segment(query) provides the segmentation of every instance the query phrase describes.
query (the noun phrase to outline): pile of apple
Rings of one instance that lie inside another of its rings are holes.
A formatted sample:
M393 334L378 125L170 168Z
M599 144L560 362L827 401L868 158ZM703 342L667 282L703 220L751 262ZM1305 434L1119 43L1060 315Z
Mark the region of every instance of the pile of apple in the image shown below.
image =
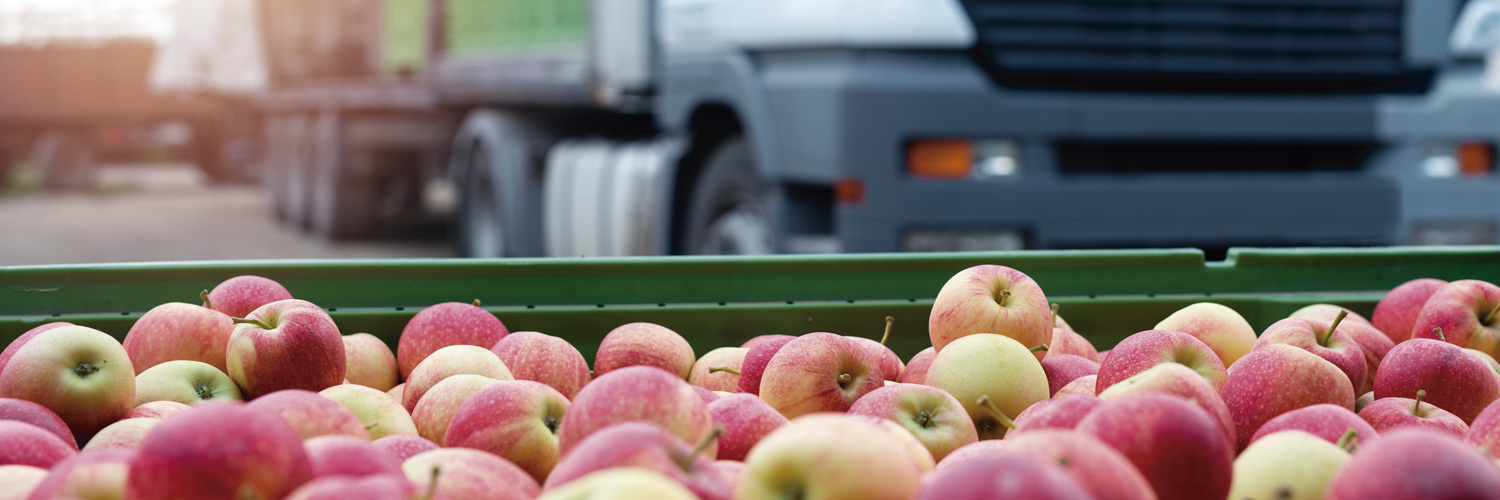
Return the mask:
M329 314L264 277L238 276L203 294L204 304L166 303L141 316L123 340L69 323L48 323L27 332L0 353L0 499L434 500L505 499L1161 499L1500 499L1500 362L1500 287L1481 281L1414 280L1389 291L1368 320L1332 305L1310 305L1259 333L1233 309L1209 302L1190 305L1102 353L1066 324L1033 280L1012 268L985 264L959 272L940 289L928 325L932 346L905 363L880 341L820 332L798 336L767 335L697 356L682 336L660 325L633 322L614 329L600 344L592 371L578 349L560 337L509 330L478 303L442 303L422 310L405 326L395 351L370 334L342 335Z

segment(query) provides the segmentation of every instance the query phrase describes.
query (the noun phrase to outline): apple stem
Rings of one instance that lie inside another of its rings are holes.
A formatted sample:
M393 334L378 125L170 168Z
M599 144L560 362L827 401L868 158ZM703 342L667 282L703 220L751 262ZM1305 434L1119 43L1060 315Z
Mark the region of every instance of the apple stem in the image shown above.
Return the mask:
M438 486L438 482L441 471L441 466L435 465L432 469L428 487L425 496L426 500L435 500Z
M734 375L741 375L740 371L731 367L718 366L714 366L709 368L709 373L728 372Z
M1356 448L1358 443L1357 439L1358 435L1358 431L1354 428L1349 428L1338 441L1335 445L1347 452L1351 452Z
M987 395L983 395L976 402L990 412L1004 426L1008 429L1016 429L1017 427L1014 421L1007 416L997 407L993 403Z
M1050 305L1052 316L1052 325L1055 329L1057 326L1057 319L1058 313L1060 306L1056 303L1051 303Z
M1496 304L1498 305L1488 313L1482 321L1483 324L1487 326L1494 320L1498 312L1500 312L1500 304Z
M270 330L275 328L261 320L246 318L232 318L232 322L236 324L251 324L263 329Z
M472 305L476 307L480 307L481 305L481 301L477 298L472 301Z
M1325 332L1316 339L1319 346L1327 347L1327 342L1331 337L1337 327L1348 314L1348 310L1341 310L1329 326Z
M847 384L852 382L852 375L847 373L843 373L838 376L838 381L840 385Z
M1425 390L1419 390L1416 394L1414 401L1413 410L1413 414L1422 418L1420 405L1421 401L1427 394Z
M203 303L203 307L207 308L212 309L211 302L209 298L209 290L205 290L201 291L199 296Z
M1011 296L1011 292L1007 289L1004 289L999 292L1000 298L998 301L998 305L1003 306L1005 305L1005 301Z
M1029 351L1034 353L1040 351L1048 351L1049 349L1048 344L1042 344L1028 349Z
M881 345L886 345L891 333L894 320L893 316L886 316L885 321L886 323L884 333L880 342Z
M1440 327L1438 327L1433 329L1433 333L1437 336L1437 338L1441 341L1447 342L1446 341L1445 337Z
M700 440L691 452L681 460L678 464L684 471L688 471L697 457L725 433L725 428L721 426L715 426L709 435Z

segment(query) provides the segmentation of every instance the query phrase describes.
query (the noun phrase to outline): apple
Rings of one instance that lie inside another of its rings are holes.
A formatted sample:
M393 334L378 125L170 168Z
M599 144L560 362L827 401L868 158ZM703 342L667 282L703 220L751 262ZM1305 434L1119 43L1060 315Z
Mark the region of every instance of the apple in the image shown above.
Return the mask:
M746 466L743 462L735 460L721 460L715 461L715 465L719 470L720 474L725 480L731 491L737 488L740 479L743 475Z
M860 398L847 412L851 415L862 415L885 419L896 423L917 439L930 454L933 460L940 460L954 450L965 445L978 441L978 434L963 405L950 394L934 387L914 384L896 384L877 389Z
M1144 500L1156 498L1151 485L1129 460L1107 444L1088 434L1061 430L1038 430L1024 435L1007 437L998 448L998 453L1025 456L1039 462L1056 464L1097 500Z
M830 412L807 415L799 418L803 420L822 418L855 417L867 420L881 428L900 443L908 456L924 473L932 471L935 467L936 461L923 443L908 431L900 424L884 418L862 415L841 415Z
M1462 420L1453 414L1420 400L1426 395L1425 391L1419 390L1415 399L1395 397L1378 399L1359 412L1359 416L1370 424L1377 432L1386 433L1398 428L1419 427L1445 433L1461 439L1465 437L1470 427Z
M1395 343L1400 343L1410 338L1414 329L1416 320L1429 298L1440 289L1447 285L1446 281L1428 278L1420 278L1403 283L1385 294L1376 306L1371 317L1371 323L1385 334Z
M351 383L362 385L384 391L389 390L397 385L399 372L395 356L390 347L377 337L367 333L356 333L342 337L346 359L346 369L345 378Z
M401 467L402 462L390 454L376 447L367 440L349 436L333 434L315 437L304 440L304 448L311 465L314 479L337 476L404 475Z
M1250 440L1251 444L1272 433L1284 431L1300 431L1309 433L1331 443L1338 443L1350 429L1355 431L1353 438L1358 444L1367 444L1379 438L1379 433L1367 422L1358 415L1346 408L1331 404L1316 404L1283 413L1265 422Z
M791 336L779 335L769 337L748 348L740 370L741 374L739 380L738 391L759 396L761 381L766 367L783 346L798 338Z
M1363 394L1356 400L1355 411L1356 412L1360 411L1374 401L1374 394L1372 390Z
M1349 460L1349 454L1337 445L1305 432L1291 430L1277 432L1251 444L1234 462L1233 480L1228 499L1321 498L1340 467Z
M174 302L156 306L144 314L132 325L123 342L123 346L130 358L137 374L162 363L175 360L187 360L207 363L219 371L227 370L225 355L229 339L235 327L230 316L206 307L184 303Z
M1217 390L1221 390L1228 377L1225 365L1209 346L1197 338L1185 333L1166 330L1147 330L1127 337L1114 347L1101 363L1096 384L1096 391L1101 392L1111 386L1161 363L1175 363L1187 366L1205 378Z
M1012 268L996 265L980 265L960 271L944 284L934 302L929 319L929 332L934 349L940 352L950 343L965 336L982 333L996 334L1012 338L1028 348L1039 346L1050 340L1053 320L1049 303L1041 288L1027 275ZM1039 361L1046 353L1038 352L1033 354Z
M1031 405L1048 398L1050 394L1045 373L1040 364L1026 347L1011 338L993 334L974 334L954 341L949 347L939 351L929 370L927 384L948 392L961 402L974 423L980 439L998 439L1004 436L1007 430L1014 427L1011 416L1018 415Z
M316 391L341 384L346 371L346 360L342 338L331 317L319 307L309 302L291 299L265 304L242 319L235 319L237 325L230 339L227 354L228 375L240 388L244 396L251 399L283 389L302 389Z
M1459 280L1448 284L1433 294L1427 301L1413 324L1411 338L1440 338L1435 332L1439 329L1443 332L1442 339L1458 346L1482 351L1493 357L1500 357L1500 286L1477 280Z
M1366 384L1367 368L1364 352L1352 338L1339 327L1344 318L1341 314L1330 323L1306 317L1294 317L1281 320L1268 327L1255 344L1258 349L1270 344L1284 344L1306 350L1335 365L1343 372L1350 383L1352 393L1359 394Z
M103 450L132 449L137 449L150 432L163 421L162 419L138 417L123 419L101 429L82 449L82 452L90 453Z
M759 441L771 432L790 421L758 397L751 394L737 393L706 404L714 422L725 429L725 433L717 442L718 446L717 455L720 460L731 460L742 461Z
M703 451L719 436L719 432L713 433L695 445L687 443L659 427L645 422L625 422L602 429L586 438L571 452L564 456L546 479L545 489L554 489L596 471L623 466L643 467L660 472L681 483L704 500L729 500L731 491L727 482L711 459L703 455Z
M411 416L418 430L418 435L434 442L441 446L446 446L445 437L453 417L468 399L483 389L502 382L497 380L477 375L463 374L446 378L431 388L418 404Z
M161 363L141 372L136 376L134 405L137 406L156 401L170 401L190 405L206 401L242 401L243 397L237 385L230 377L209 364L197 361L183 360L174 360Z
M70 457L54 465L45 480L35 486L29 498L39 500L46 500L64 498L124 498L126 479L131 461L135 455L134 450L109 450Z
M394 434L371 441L374 446L392 455L402 462L411 457L424 452L443 448L432 441L414 435Z
M894 320L891 316L885 317L886 324L883 336L879 342L871 339L857 336L847 336L851 343L857 348L863 352L868 363L877 367L881 374L882 379L888 381L899 381L905 368L901 358L885 345L889 339Z
M1330 500L1461 499L1500 498L1500 470L1485 456L1457 439L1439 432L1423 429L1398 429L1382 436L1380 440L1362 447L1335 475L1324 497Z
M554 490L549 490L536 500L608 499L613 500L702 500L680 483L654 470L641 467L620 467L595 472L578 479Z
M1500 403L1491 403L1475 419L1469 428L1464 440L1475 447L1493 451L1492 456L1500 453Z
M401 378L408 379L415 368L430 355L441 348L457 345L469 345L489 349L509 334L504 324L492 314L480 307L479 300L472 303L448 302L427 307L412 317L404 327L398 341L396 355Z
M625 367L641 365L657 367L686 379L697 358L692 347L681 335L663 326L650 323L637 322L620 326L609 332L601 342L595 356L594 376L599 377L611 371Z
M1160 500L1226 498L1231 484L1234 448L1225 442L1221 428L1207 412L1179 397L1162 394L1138 394L1103 403L1077 425L1076 431L1092 435L1114 448L1133 463L1150 484Z
M759 344L773 339L782 338L789 340L796 336L776 334L766 334L754 337L742 343L739 347L747 349L750 349Z
M698 386L691 386L694 393L698 395L705 405L717 400L721 397L717 392Z
M1099 354L1095 347L1084 337L1076 332L1054 326L1052 335L1048 343L1047 357L1062 355L1075 355L1099 363Z
M820 411L845 411L861 396L883 385L884 380L878 366L872 364L864 352L845 337L826 332L817 332L804 335L789 343L779 350L766 367L760 383L759 394L768 404L789 418Z
M712 391L720 391L733 392L738 390L740 373L748 349L731 347L724 347L712 350L702 356L691 368L687 379L690 384L708 389Z
M0 465L0 500L25 500L35 488L47 477L48 473L47 469L23 465Z
M1500 361L1481 351L1466 348L1465 351L1488 366L1497 377L1500 378ZM1371 383L1373 386L1373 381Z
M1373 391L1373 379L1380 362L1395 344L1391 339L1357 314L1348 312L1340 307L1326 304L1316 304L1300 309L1291 316L1296 317L1306 317L1331 322L1340 314L1348 314L1346 321L1340 324L1338 329L1348 334L1353 341L1359 345L1365 360L1367 376L1364 385L1356 391L1361 394Z
M1256 331L1238 312L1220 304L1205 302L1200 302L1188 306L1171 314L1152 329L1182 332L1199 339L1212 350L1226 368L1248 353L1256 342Z
M251 409L235 403L210 402L158 424L147 436L137 449L128 474L126 497L135 500L200 498L281 498L312 478L312 470L299 435L280 418L272 414Z
M1500 386L1493 372L1487 365L1458 346L1439 340L1415 338L1399 344L1388 353L1376 374L1374 392L1375 400L1391 397L1414 398L1418 390L1426 390L1424 401L1455 414L1466 423L1471 423L1483 409L1500 396Z
M127 354L118 341L103 332L82 326L68 325L47 330L35 336L13 354L0 374L0 397L27 400L44 406L67 423L73 435L80 440L86 440L103 427L117 420L134 406L135 392L135 371Z
M76 450L78 446L75 438L65 422L50 410L39 404L25 400L9 398L0 398L0 420L17 421L34 425L57 436Z
M1352 325L1374 326L1369 320L1361 315L1338 305L1322 303L1305 306L1293 312L1287 317L1306 317L1331 322L1341 314L1345 316L1345 326Z
M1054 398L1064 395L1071 394L1075 394L1088 395L1092 396L1097 394L1096 385L1097 379L1097 375L1087 375L1073 380L1053 394Z
M191 408L190 406L185 404L174 401L153 401L136 406L120 418L123 420L133 418L148 418L165 419L185 411Z
M0 465L25 465L43 468L50 468L56 463L77 454L75 446L65 442L54 434L34 425L18 421L0 420Z
M970 459L989 455L1011 453L1005 449L1009 446L1005 440L983 440L961 447L948 454L943 460L939 462L935 470L941 470ZM924 481L929 480L933 474L925 474Z
M1097 375L1099 368L1098 364L1083 357L1069 354L1059 355L1049 355L1041 360L1041 365L1047 377L1050 393L1054 394L1069 383L1078 378L1090 375Z
M544 482L561 455L557 434L563 416L569 406L567 398L555 389L542 383L524 380L493 383L470 396L454 413L447 427L443 441L436 441L446 446L470 448L489 452L506 459L520 467L539 483Z
M254 410L263 411L278 415L305 440L320 436L331 435L345 435L369 441L371 437L360 418L352 411L340 403L313 392L296 389L289 389L271 393L251 401L246 407Z
M536 381L552 387L569 399L573 398L582 387L592 379L588 363L579 351L564 339L535 332L514 332L499 341L491 349L506 365L516 380Z
M224 281L202 296L205 302L204 306L234 318L243 318L264 305L293 298L291 294L281 285L275 281L263 277L247 275L234 277Z
M924 349L910 359L902 373L900 382L912 384L925 384L926 376L932 361L936 356L936 350L930 347Z
M410 415L400 403L381 391L363 386L352 384L335 386L321 391L319 395L339 403L350 410L359 420L371 439L378 439L392 435L407 435L416 436L418 432Z
M359 477L328 477L316 479L305 484L290 494L285 500L433 500L413 482L399 475L379 475ZM441 496L436 496L437 500L451 500Z
M1231 372L1221 394L1233 417L1237 434L1237 448L1242 450L1264 422L1284 413L1315 404L1327 403L1353 410L1355 395L1346 375L1333 364L1305 350L1283 344L1269 344L1254 350L1239 361Z
M405 383L401 383L392 388L388 391L385 393L399 403L403 400L404 396Z
M1047 429L1056 429L1071 430L1085 417L1104 401L1100 398L1091 394L1061 394L1050 399L1038 402L1019 414L1014 420L1016 428L1009 432L1007 436L1024 434Z
M915 497L921 487L921 470L897 440L886 431L860 417L804 418L795 419L765 437L747 456L745 471L734 493L735 500L753 500L794 498L815 491L819 498L839 498L877 500L906 500Z
M429 491L454 499L483 500L495 499L518 500L535 498L540 492L540 485L520 468L501 458L489 453L465 448L447 448L421 453L406 460L401 467L407 478L417 484L422 491Z
M930 500L1000 498L1019 498L1045 500L1079 500L1096 498L1089 491L1057 465L1022 456L1003 453L971 459L934 474L917 500Z
M1236 424L1228 407L1218 392L1204 379L1191 369L1175 363L1163 363L1105 389L1097 395L1103 401L1118 399L1134 394L1153 393L1161 393L1173 395L1189 400L1212 416L1222 429L1226 442L1233 446L1237 443Z
M500 381L515 379L508 368L493 352L485 348L467 345L453 345L436 350L411 372L411 376L406 380L402 394L402 405L409 411L414 411L418 403L428 390L443 380L454 375L467 374L477 375Z
M558 434L560 450L564 456L577 444L594 432L617 423L631 421L643 421L656 424L686 442L698 442L711 433L714 423L706 405L693 391L692 387L675 374L652 366L637 365L624 367L600 376L581 390L571 403L560 424ZM710 446L707 454L710 459L717 456L716 446Z

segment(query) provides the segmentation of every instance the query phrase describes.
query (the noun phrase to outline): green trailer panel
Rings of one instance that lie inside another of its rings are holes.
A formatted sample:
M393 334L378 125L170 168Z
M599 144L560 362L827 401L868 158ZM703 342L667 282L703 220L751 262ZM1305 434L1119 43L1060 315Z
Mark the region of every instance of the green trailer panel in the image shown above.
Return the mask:
M394 74L419 73L426 67L427 47L430 6L430 0L384 0L384 6L382 34L383 38L382 65L385 72Z
M587 41L589 32L588 0L446 0L446 20L445 47L447 54L458 57L481 56L554 49L581 50Z

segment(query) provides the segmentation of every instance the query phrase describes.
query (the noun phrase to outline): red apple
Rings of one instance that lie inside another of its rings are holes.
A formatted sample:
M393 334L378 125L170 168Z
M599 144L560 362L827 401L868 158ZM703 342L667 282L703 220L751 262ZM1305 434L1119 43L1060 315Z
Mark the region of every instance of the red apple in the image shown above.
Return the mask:
M355 334L343 336L346 360L346 379L352 383L386 391L396 386L398 382L398 366L394 354L384 341L368 333L355 333Z
M595 357L594 376L599 377L611 371L624 367L642 365L656 367L686 379L697 358L692 347L681 335L665 327L650 323L630 323L616 328L607 334L600 344Z
M267 304L252 312L244 320L236 320L237 325L230 339L227 354L228 373L246 397L251 399L283 389L302 389L316 391L342 384L346 370L346 360L342 338L331 317L319 307L309 302L292 299Z
M377 439L371 443L376 447L390 454L402 462L409 458L418 454L442 448L432 441L413 435L394 434Z
M1346 325L1360 325L1373 327L1372 323L1364 317L1341 306L1331 304L1321 303L1305 306L1293 312L1287 317L1306 317L1331 322L1341 314L1345 316Z
M617 423L631 421L644 421L658 425L686 442L698 442L713 431L712 417L705 404L693 391L691 386L675 374L650 366L627 366L599 377L581 390L563 416L558 433L560 450L564 456L580 442L594 432ZM716 457L716 447L711 446L708 455L711 459Z
M289 495L285 500L452 500L440 495L430 499L423 490L402 475L377 475L361 477L331 477L316 479L303 485Z
M1251 350L1256 341L1256 331L1237 311L1216 303L1203 302L1190 305L1170 315L1155 326L1153 330L1163 330L1183 332L1200 340L1207 345L1226 367L1232 365Z
M134 450L110 450L75 456L62 461L53 466L45 480L38 484L28 498L32 500L46 500L68 498L125 498L126 480L131 461L135 455Z
M900 357L885 345L889 338L894 320L892 316L887 316L884 333L880 341L857 336L847 336L853 345L863 351L868 363L877 367L880 371L884 380L895 382L899 382L905 367Z
M431 491L454 499L475 500L527 500L537 497L541 487L525 472L513 464L490 453L462 448L446 448L427 452L411 457L403 463L402 468L408 479L416 483L422 491Z
M1461 347L1475 349L1486 353L1493 357L1500 357L1500 286L1477 280L1459 280L1448 284L1433 294L1426 302L1413 325L1412 338L1440 338L1435 331L1441 328L1443 340Z
M1409 281L1396 287L1386 294L1376 306L1370 322L1385 334L1395 343L1403 342L1411 337L1416 320L1428 299L1440 289L1447 285L1446 281L1428 278L1422 278Z
M1234 450L1223 438L1222 429L1206 411L1178 397L1161 394L1141 394L1105 402L1077 424L1077 431L1095 436L1118 451L1133 463L1150 484L1160 500L1218 499L1226 497L1231 484Z
M1374 395L1376 400L1392 397L1414 398L1418 390L1426 390L1424 401L1450 412L1469 423L1487 406L1500 396L1500 386L1493 372L1487 365L1458 346L1438 340L1414 338L1399 344L1388 353L1376 374Z
M1350 410L1354 408L1355 395L1346 375L1331 363L1305 350L1283 344L1269 344L1254 350L1239 361L1231 372L1221 394L1233 417L1238 438L1238 449L1244 449L1263 423L1279 415L1299 408L1322 403L1335 404Z
M820 411L845 411L861 396L884 385L880 371L845 337L829 333L817 332L804 335L784 346L768 364L760 382L760 396L771 406L789 418Z
M123 346L130 358L137 374L166 361L181 360L199 361L210 365L222 372L227 370L225 355L229 339L235 328L230 316L212 309L196 305L174 302L158 306L145 313L132 325L123 342Z
M994 265L980 265L960 271L945 283L934 302L929 320L929 332L934 349L940 352L950 343L962 337L978 333L990 333L1010 337L1028 348L1039 346L1050 340L1053 320L1048 300L1040 287L1026 274L1009 267ZM1034 354L1038 360L1045 356L1045 352L1038 352Z
M462 404L449 422L443 442L446 446L476 449L489 452L506 459L519 466L539 482L544 482L561 456L557 434L562 418L570 404L562 394L551 387L538 382L519 380L495 383L478 391Z
M418 435L428 439L442 446L448 446L444 440L452 418L468 399L485 388L501 383L501 381L476 375L464 374L449 377L433 386L418 404L411 416L418 430Z
M564 339L535 332L514 332L499 341L491 349L505 364L516 380L526 380L539 382L548 385L570 399L574 397L580 389L592 379L588 363L578 350Z
M732 492L737 487L745 469L745 465L743 462L734 460L716 460L714 464Z
M363 439L344 435L324 435L305 440L304 447L312 468L313 478L321 478L339 476L403 475L400 460Z
M1151 368L1104 390L1097 395L1101 400L1108 401L1125 397L1133 394L1154 393L1170 394L1189 400L1212 416L1222 429L1226 442L1233 446L1237 443L1236 425L1233 416L1220 394L1211 387L1207 381L1185 366L1172 363L1164 363Z
M747 349L730 347L725 347L712 350L705 354L693 365L687 378L690 384L708 389L712 391L720 391L733 392L738 390L740 373Z
M0 465L0 500L25 500L34 489L38 485L47 477L48 473L47 469L23 465Z
M280 498L312 478L311 466L298 433L275 415L250 409L234 403L206 403L159 424L142 442L132 463L127 482L127 498L138 500L195 498L200 499Z
M934 460L940 460L954 450L965 445L978 441L977 431L962 404L950 394L933 387L914 384L895 384L874 390L862 397L848 410L848 414L876 417L895 422L919 441Z
M724 397L712 402L707 405L715 423L725 428L725 433L718 441L718 459L723 460L733 460L742 461L759 441L771 432L787 423L788 419L755 395L740 393Z
M1485 456L1456 439L1438 432L1422 429L1399 429L1383 436L1380 440L1361 448L1335 475L1324 497L1330 500L1462 499L1485 499L1500 498L1500 470Z
M912 384L925 384L926 376L932 362L936 357L936 350L930 347L924 349L910 359L902 373L900 382Z
M46 331L65 326L75 326L71 323L67 322L55 322L44 324L33 328L25 332L7 345L0 353L0 371L1 373L12 356L22 347L33 338Z
M0 374L0 397L26 400L40 404L62 419L76 438L86 440L103 427L117 420L135 405L135 372L125 351L118 341L103 332L85 327L69 325L40 332L13 354Z
M1356 391L1361 394L1373 391L1374 377L1380 362L1395 344L1388 336L1355 313L1348 313L1348 318L1337 327L1342 332L1347 333L1353 341L1359 345L1365 360L1367 376L1364 385ZM1346 311L1340 307L1326 304L1315 304L1298 310L1292 317L1301 316L1331 322L1340 314Z
M1019 414L1014 420L1016 428L1009 433L1018 435L1048 429L1056 429L1071 430L1085 417L1104 401L1093 394L1060 394L1051 399L1038 402Z
M65 442L54 434L34 425L16 421L5 420L0 422L0 465L24 465L43 468L49 468L56 463L76 454L75 446Z
M1145 500L1157 498L1151 485L1129 460L1107 444L1088 434L1061 430L1040 430L1000 441L1002 453L1011 453L1062 466L1062 470L1092 494L1096 500Z
M1075 379L1057 391L1053 396L1054 398L1068 394L1073 394L1088 395L1092 396L1097 394L1097 375L1090 375Z
M792 336L778 335L767 338L748 349L742 365L738 388L739 392L759 395L761 382L766 367L783 346L797 338Z
M446 378L456 375L466 374L477 375L500 381L515 379L507 366L492 352L485 348L467 345L454 345L441 348L435 351L413 370L404 385L402 396L403 406L409 411L414 411L418 403L431 388Z
M1040 362L1049 383L1050 394L1055 394L1069 383L1078 378L1090 375L1097 375L1099 370L1098 364L1080 356L1068 354L1062 355L1049 355Z
M616 467L642 467L660 472L677 481L705 500L728 500L730 496L729 486L711 459L703 455L702 451L709 443L701 440L697 445L687 443L657 426L642 422L626 422L602 429L580 442L576 448L562 459L547 477L545 489L552 490L593 472ZM717 439L717 434L711 434L707 439Z
M0 420L6 420L22 422L34 425L47 431L57 436L76 450L78 446L75 438L65 422L55 414L42 405L29 401L10 398L0 398Z
M976 499L987 498L1019 498L1045 500L1088 500L1096 497L1092 494L1062 468L1052 464L1021 455L998 454L969 460L934 474L918 500Z
M1500 403L1491 403L1477 416L1467 432L1465 440L1476 448L1483 448L1489 450L1495 450L1495 454L1500 454Z
M83 452L91 453L97 451L123 449L132 450L138 448L150 432L164 420L153 418L127 418L116 422L100 430L94 437L90 439L82 449Z
M1367 444L1379 438L1379 433L1357 414L1341 406L1330 404L1315 404L1281 414L1264 423L1251 439L1251 444L1269 434L1281 431L1294 430L1307 432L1336 445L1351 428L1356 431L1355 439L1361 444Z
M921 469L899 442L887 431L860 417L814 415L793 420L765 437L751 452L745 461L746 469L735 491L734 500L752 500L793 498L813 492L821 498L839 498L873 500L907 500L916 496L921 486Z
M717 400L721 397L717 392L698 386L692 386L694 393L698 395L705 405L713 402Z
M303 440L326 435L345 435L369 441L370 436L360 419L344 405L313 392L296 389L289 389L271 393L251 401L246 407L254 410L263 411L277 415L296 431Z
M1101 364L1095 385L1097 392L1101 392L1111 386L1161 363L1175 363L1185 365L1201 375L1218 391L1223 387L1228 376L1224 365L1217 354L1199 339L1185 333L1165 330L1148 330L1131 335L1115 346Z
M785 339L795 338L795 336L775 334L768 334L764 335L761 335L751 338L740 345L741 348L750 349L759 344L766 341L778 338L787 338Z
M1358 395L1365 385L1367 376L1367 366L1363 351L1357 343L1338 326L1344 321L1342 315L1331 322L1327 322L1307 317L1294 317L1281 320L1268 327L1255 344L1256 349L1271 344L1284 344L1306 350L1337 366L1346 376L1350 383L1352 392Z
M1095 347L1082 335L1074 331L1055 327L1048 343L1047 357L1062 355L1075 355L1099 363L1099 354Z
M457 345L470 345L489 349L506 336L508 331L503 323L492 314L481 308L477 300L473 303L448 302L427 307L415 315L405 326L399 338L396 355L401 377L407 379L415 368L432 353L442 348Z
M263 277L246 275L234 277L220 283L207 293L204 306L235 318L247 317L250 313L267 304L294 298L281 284Z
M1370 424L1377 432L1386 433L1398 428L1417 427L1445 433L1461 439L1469 432L1469 426L1456 416L1435 406L1421 401L1426 391L1419 391L1415 399L1394 397L1378 399L1359 412L1359 416Z

